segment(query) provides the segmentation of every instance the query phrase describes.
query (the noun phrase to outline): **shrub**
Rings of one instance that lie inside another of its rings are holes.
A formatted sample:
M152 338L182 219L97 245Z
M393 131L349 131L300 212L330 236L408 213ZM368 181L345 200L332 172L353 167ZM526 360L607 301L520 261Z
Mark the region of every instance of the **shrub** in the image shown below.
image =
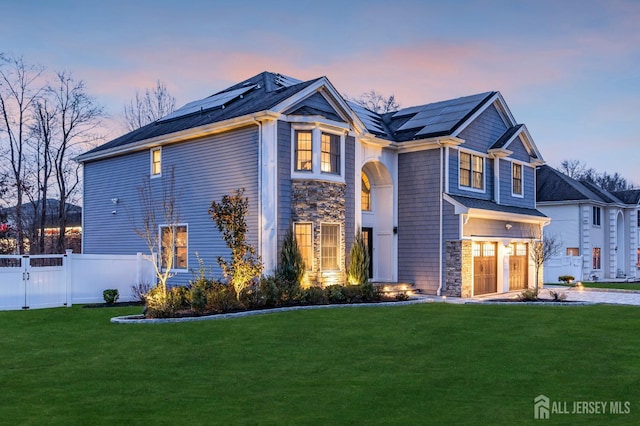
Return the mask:
M538 299L538 291L534 288L530 288L525 290L517 296L520 301L537 301Z
M574 281L574 276L568 275L562 275L558 277L558 280L561 282L568 283Z
M211 288L207 290L206 298L207 302L205 311L217 313L224 313L234 311L240 309L239 297L235 293L233 286L220 283L215 283Z
M409 296L404 292L398 292L395 296L395 300L400 301L405 301L409 300Z
M264 307L266 304L266 300L265 293L261 289L261 285L254 284L250 286L243 289L240 295L239 300L242 306L247 309L258 309Z
M151 284L147 282L141 282L131 286L131 294L135 300L144 303L145 301L145 297L151 288Z
M293 231L292 227L290 227L287 232L283 240L279 263L276 271L276 275L284 280L297 283L299 285L304 276L305 270L305 266L303 258L295 237Z
M355 235L354 242L350 251L350 264L348 270L348 283L354 285L361 285L368 282L369 270L369 265L370 261L368 251L362 236L362 232L358 230Z
M317 287L309 287L309 288L302 290L301 298L303 303L313 305L327 304L327 295L324 289Z
M161 318L174 317L183 304L183 296L181 287L176 287L168 290L161 286L156 286L147 293L145 299L146 304L145 315L152 318Z
M119 298L119 291L116 289L108 289L103 291L103 295L104 301L108 304L115 304Z
M345 296L344 291L345 287L341 285L332 285L328 286L324 289L325 291L326 297L329 303L343 303L347 301L347 297Z

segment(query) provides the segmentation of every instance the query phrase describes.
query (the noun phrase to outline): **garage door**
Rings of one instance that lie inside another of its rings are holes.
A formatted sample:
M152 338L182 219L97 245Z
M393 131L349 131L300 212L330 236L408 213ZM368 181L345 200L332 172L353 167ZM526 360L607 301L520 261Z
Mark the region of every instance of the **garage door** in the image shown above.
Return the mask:
M474 242L473 247L474 275L474 295L480 295L490 293L495 293L497 290L497 256L496 243L490 242Z
M517 290L526 289L528 286L528 246L524 243L510 244L509 271L509 290Z

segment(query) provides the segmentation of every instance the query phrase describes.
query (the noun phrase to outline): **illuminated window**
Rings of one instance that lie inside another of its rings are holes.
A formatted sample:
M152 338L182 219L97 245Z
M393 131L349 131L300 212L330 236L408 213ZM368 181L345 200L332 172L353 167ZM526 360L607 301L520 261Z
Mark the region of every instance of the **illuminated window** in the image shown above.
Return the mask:
M305 270L313 270L313 248L312 227L312 223L294 223L294 232L298 246L305 264Z
M601 249L595 246L592 250L592 269L596 270L600 270L601 268Z
M340 226L335 224L321 224L321 266L322 270L339 270L339 255L340 233Z
M187 269L187 240L188 242L187 226L183 225L167 226L165 225L160 227L161 237L161 254L162 268L166 268L171 263L171 269Z
M340 174L340 136L326 133L322 133L321 138L321 171L327 173Z
M484 159L483 157L463 152L460 152L459 168L460 182L460 186L470 187L476 189L484 189Z
M522 165L520 164L513 163L512 172L512 190L513 194L519 195L523 195L522 178Z
M516 246L516 255L519 256L526 256L527 254L527 245L522 243L518 243Z
M637 267L639 267L640 269L640 248L638 248L637 251Z
M595 205L592 209L592 222L594 226L600 226L601 224L601 208L599 207L595 207Z
M361 207L363 211L371 211L371 191L370 182L368 176L364 172L360 175L362 176L361 193L361 203L362 207Z
M151 150L151 175L152 177L161 175L161 148L155 148Z
M566 255L569 256L579 256L579 248L572 247L566 249Z
M296 138L295 145L295 166L297 171L312 171L312 131L295 131Z

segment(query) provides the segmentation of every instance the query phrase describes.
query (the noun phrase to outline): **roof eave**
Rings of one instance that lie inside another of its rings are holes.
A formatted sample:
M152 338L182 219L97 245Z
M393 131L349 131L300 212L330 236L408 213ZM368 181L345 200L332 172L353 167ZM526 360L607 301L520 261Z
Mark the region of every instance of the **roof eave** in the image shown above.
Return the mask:
M91 153L82 154L74 158L74 161L82 163L120 155L127 153L183 141L195 139L235 129L259 122L275 120L280 117L280 113L275 113L271 111L262 111L217 122L198 127L190 128L177 132L166 134L120 146Z

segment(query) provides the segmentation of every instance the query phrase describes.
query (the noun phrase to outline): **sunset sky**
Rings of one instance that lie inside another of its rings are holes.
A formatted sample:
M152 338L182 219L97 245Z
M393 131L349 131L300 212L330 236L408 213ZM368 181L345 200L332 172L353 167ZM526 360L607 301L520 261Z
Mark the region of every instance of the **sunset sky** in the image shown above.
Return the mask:
M24 57L25 62L41 64L51 70L67 70L87 84L87 90L103 105L114 120L109 125L112 137L121 132L117 119L137 89L151 88L159 78L176 98L178 106L211 94L267 69L304 80L326 75L339 92L354 97L372 88L386 95L394 94L403 107L495 90L500 90L517 121L526 124L547 163L555 167L564 159L577 159L601 172L618 173L640 186L640 0L537 0L365 1L355 0L189 1L148 1L0 0L0 52Z

